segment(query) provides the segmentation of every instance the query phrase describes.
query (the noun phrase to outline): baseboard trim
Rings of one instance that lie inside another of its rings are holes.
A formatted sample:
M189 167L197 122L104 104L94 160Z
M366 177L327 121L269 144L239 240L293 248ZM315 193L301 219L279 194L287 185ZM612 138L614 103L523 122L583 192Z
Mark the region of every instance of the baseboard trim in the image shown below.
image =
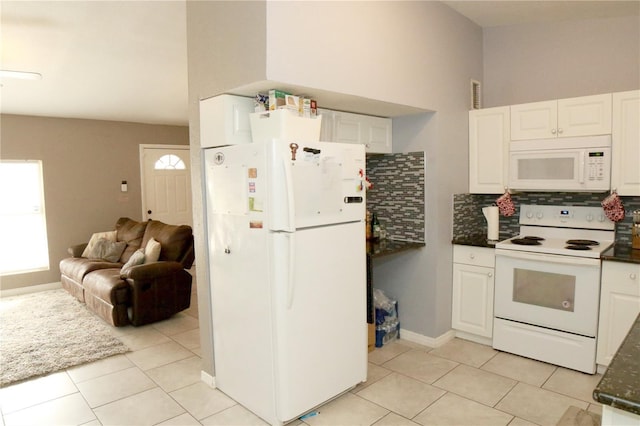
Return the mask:
M5 290L0 290L0 298L6 297L10 297L20 295L45 291L58 289L62 288L61 282L55 282L53 283L43 284L17 288Z
M459 338L477 343L489 346L492 346L492 338L485 337L476 335L462 331L457 330L456 332L455 330L455 336Z
M435 338L423 335L407 330L401 328L400 333L400 338L411 342L434 348L440 347L455 337L455 330L450 330L439 336Z
M204 371L201 371L201 381L202 381L209 386L214 389L216 388L215 380L215 376L213 376Z

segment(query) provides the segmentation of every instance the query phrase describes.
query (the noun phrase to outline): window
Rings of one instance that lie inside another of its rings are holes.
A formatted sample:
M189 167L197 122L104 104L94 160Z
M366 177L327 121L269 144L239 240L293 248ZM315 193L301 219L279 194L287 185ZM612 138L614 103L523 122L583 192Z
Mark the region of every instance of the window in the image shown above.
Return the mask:
M8 275L49 269L49 262L42 171L42 161L24 161L2 160L0 164L0 275Z
M185 170L185 164L181 158L175 155L171 154L167 154L158 159L155 164L154 167L155 170Z

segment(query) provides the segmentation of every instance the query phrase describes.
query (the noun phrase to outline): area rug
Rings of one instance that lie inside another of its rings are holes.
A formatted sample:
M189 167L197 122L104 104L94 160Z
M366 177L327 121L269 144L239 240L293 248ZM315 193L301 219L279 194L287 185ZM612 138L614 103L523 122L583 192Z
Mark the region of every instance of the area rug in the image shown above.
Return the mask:
M130 350L111 333L110 326L93 314L82 304L64 290L58 289L5 298L0 299L0 388L15 382L65 369L74 366L126 352Z

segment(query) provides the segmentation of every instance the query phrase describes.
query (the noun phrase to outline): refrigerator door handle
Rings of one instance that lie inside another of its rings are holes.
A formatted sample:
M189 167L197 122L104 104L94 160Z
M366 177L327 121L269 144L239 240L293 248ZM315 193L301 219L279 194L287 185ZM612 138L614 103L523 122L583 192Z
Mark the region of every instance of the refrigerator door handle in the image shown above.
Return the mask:
M288 268L287 279L286 306L288 310L292 307L294 299L295 281L295 266L296 262L295 249L295 232L286 234L288 241Z
M293 179L291 166L287 159L283 157L283 164L285 175L285 182L287 197L286 203L287 203L288 216L287 227L286 231L291 232L295 232L295 199Z
M270 196L269 219L269 229L273 231L295 232L295 192L292 165L290 161L281 148L282 144L277 140L270 140L267 146L267 150L268 166L270 170L268 181Z

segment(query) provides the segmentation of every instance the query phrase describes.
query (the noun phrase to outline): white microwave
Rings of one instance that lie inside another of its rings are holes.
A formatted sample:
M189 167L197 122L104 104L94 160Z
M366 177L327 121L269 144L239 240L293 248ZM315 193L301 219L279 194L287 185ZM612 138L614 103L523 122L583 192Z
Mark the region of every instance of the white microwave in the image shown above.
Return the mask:
M602 192L610 190L611 164L611 135L606 135L599 136L577 137L516 141L510 141L509 158L509 188L516 191L593 192Z

